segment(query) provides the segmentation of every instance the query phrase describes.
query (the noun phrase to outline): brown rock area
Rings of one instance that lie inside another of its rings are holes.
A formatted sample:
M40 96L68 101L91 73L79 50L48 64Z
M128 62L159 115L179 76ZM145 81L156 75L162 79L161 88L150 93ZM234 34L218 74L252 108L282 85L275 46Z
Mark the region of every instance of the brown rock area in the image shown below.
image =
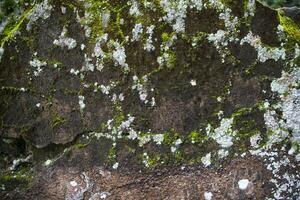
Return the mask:
M299 49L300 37L299 8L273 10L258 1L248 0L159 0L155 1L121 0L42 0L29 3L13 18L9 18L1 33L0 66L0 199L50 199L83 200L118 199L122 200L157 199L175 200L190 199L233 199L298 199L300 195L300 135L297 115L300 111L300 92ZM238 182L246 178L249 182L245 190L239 188Z

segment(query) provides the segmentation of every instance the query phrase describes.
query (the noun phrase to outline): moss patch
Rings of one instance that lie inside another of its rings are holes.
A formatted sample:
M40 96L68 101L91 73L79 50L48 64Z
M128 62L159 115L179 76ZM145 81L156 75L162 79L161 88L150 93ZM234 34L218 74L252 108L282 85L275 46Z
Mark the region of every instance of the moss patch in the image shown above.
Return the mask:
M282 25L284 29L287 34L296 41L299 42L300 42L300 28L298 24L296 23L290 18L284 15L284 12L281 10L278 11L278 16L280 23L281 27Z
M0 43L1 47L3 47L5 43L15 36L15 35L20 28L24 21L31 12L32 10L32 8L26 10L23 14L17 21L13 21L13 20L9 22L10 23L6 25L1 36L0 37Z

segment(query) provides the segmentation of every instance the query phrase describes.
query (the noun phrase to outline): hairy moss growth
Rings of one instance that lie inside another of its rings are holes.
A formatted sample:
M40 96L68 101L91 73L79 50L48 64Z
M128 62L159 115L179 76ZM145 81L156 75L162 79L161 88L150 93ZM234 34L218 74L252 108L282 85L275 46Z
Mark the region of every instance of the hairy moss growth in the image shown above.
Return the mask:
M28 15L29 15L32 10L32 8L29 8L20 16L18 20L14 21L15 20L11 20L5 27L0 37L0 45L3 49L4 44L15 36L15 34L19 31L21 26L26 19Z
M280 23L281 26L283 26L285 32L293 39L297 42L300 42L300 26L290 18L284 15L284 12L282 10L278 10L278 16Z
M4 190L7 191L12 191L16 189L24 190L30 187L34 179L34 175L30 165L23 165L18 168L17 171L13 171L4 173L0 175L0 186L4 186Z

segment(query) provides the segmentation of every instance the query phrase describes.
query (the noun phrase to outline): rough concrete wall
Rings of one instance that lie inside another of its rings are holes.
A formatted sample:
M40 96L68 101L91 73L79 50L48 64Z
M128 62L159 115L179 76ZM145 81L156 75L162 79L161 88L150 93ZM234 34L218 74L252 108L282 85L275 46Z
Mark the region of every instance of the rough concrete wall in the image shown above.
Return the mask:
M237 199L298 198L300 193L299 160L300 126L299 53L300 31L297 10L273 10L253 0L209 0L107 1L101 0L73 1L63 0L57 1L45 0L39 3L28 5L20 16L6 25L1 33L0 94L1 173L0 182L0 196L9 199L104 199L210 199Z

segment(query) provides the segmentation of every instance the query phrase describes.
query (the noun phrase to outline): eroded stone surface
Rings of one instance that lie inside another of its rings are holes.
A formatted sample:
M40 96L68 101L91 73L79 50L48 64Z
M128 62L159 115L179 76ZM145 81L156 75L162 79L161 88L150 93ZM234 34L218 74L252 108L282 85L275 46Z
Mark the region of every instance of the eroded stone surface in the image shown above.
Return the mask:
M0 195L5 198L88 199L108 198L113 199L191 199L204 198L204 192L211 192L214 199L233 199L294 198L299 196L300 178L298 173L300 156L299 151L300 137L299 118L299 54L300 28L294 10L273 10L253 0L225 1L218 0L140 1L94 1L45 1L29 5L17 21L4 29L1 38L0 87L0 117L1 155ZM240 179L249 179L249 187L243 191L237 188ZM26 190L29 196L24 197Z

